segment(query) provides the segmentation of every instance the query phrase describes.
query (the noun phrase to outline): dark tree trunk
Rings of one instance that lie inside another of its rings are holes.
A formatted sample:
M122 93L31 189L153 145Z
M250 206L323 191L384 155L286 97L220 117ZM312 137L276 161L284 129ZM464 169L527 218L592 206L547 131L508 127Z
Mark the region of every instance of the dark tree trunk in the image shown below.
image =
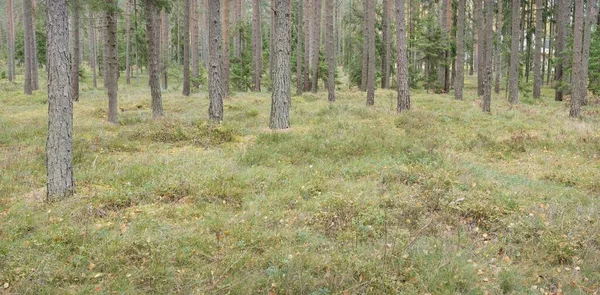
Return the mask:
M275 0L276 4L273 10L274 18L274 58L273 89L270 122L270 129L286 129L290 127L291 84L291 75L290 58L291 52L290 43L290 0Z
M208 14L209 20L209 26L208 30L209 36L209 94L210 101L209 110L209 119L215 122L223 122L223 100L224 94L222 76L222 46L223 44L221 38L222 31L221 20L221 13L220 0L209 0Z
M222 59L223 58L222 78L223 86L223 96L227 98L230 94L230 82L229 84L230 76L230 23L229 25L230 17L230 4L229 0L222 0L223 8L223 18L222 22L223 32L223 45L222 49L223 53Z
M208 33L208 22L209 22L207 13L208 7L208 0L198 0L201 1L201 9L200 16L202 43L202 61L205 68L207 68L208 64L208 46L209 42Z
M89 46L90 50L89 63L92 73L92 77L93 87L97 89L97 54L96 37L96 33L94 17L95 17L90 6L89 17Z
M148 38L148 66L149 84L151 92L152 102L152 110L153 118L157 119L163 116L162 93L161 95L160 82L160 40L156 38L160 29L160 10L156 5L156 1L152 0L144 0L145 7L146 29L148 36L156 36Z
M484 0L475 0L475 19L476 26L477 38L476 44L477 48L477 74L478 96L482 96L484 93L485 62L485 21L483 16L483 12Z
M262 41L260 4L260 0L252 0L253 19L252 20L252 41L253 63L253 91L257 92L261 91L262 62Z
M25 69L24 90L25 94L30 95L32 94L33 88L32 82L33 76L33 55L34 53L32 49L33 27L31 0L23 0L23 13L24 35L24 57Z
M408 80L407 44L406 41L406 28L404 0L395 0L396 34L397 60L398 78L397 112L399 113L405 110L409 110L411 105L410 96L410 90Z
M328 77L327 81L328 97L328 102L335 102L336 98L335 89L335 75L336 71L335 54L335 47L334 24L334 16L333 12L334 8L334 4L333 1L326 1L326 35L325 39L326 45L326 51L328 66Z
M73 47L71 59L72 63L71 67L72 69L71 77L72 79L71 83L72 89L72 98L75 102L79 100L79 79L80 57L80 5L79 0L73 0L72 3L72 43Z
M369 56L368 51L369 53L369 20L368 22L369 8L370 7L369 2L372 0L363 0L363 33L362 56L361 79L361 85L360 87L361 91L367 91L368 74Z
M582 58L583 37L584 9L584 0L575 0L574 14L573 57L573 84L571 102L569 115L574 118L579 117L581 112L581 103L583 96L583 92L587 91L584 87L583 79Z
M168 89L168 79L169 57L169 46L170 42L169 35L169 23L168 12L164 8L161 13L161 23L162 21L161 30L162 34L161 38L162 50L162 63L161 70L163 83L162 84L163 89Z
M376 69L375 62L376 64L375 55L375 4L373 1L369 1L368 12L367 10L368 28L368 39L369 43L368 50L368 66L367 89L367 105L374 105L375 101L374 99L375 95L375 74Z
M540 98L541 94L542 78L542 70L541 72L542 64L542 50L543 46L542 41L542 20L543 0L536 0L536 11L535 16L536 16L535 39L535 44L534 67L534 73L533 96L535 99Z
M391 46L390 25L390 15L392 12L392 0L383 0L383 7L382 11L383 19L383 28L382 26L383 34L383 38L384 50L382 64L382 75L381 88L385 89L389 88L390 66L390 61L391 55L390 50Z
M46 201L51 201L63 199L72 196L75 190L73 172L73 104L71 96L69 56L69 45L68 12L67 0L55 0L47 2L46 12L48 61L47 65L48 75L48 135L46 145L47 191Z
M192 79L192 86L195 88L199 88L199 56L200 52L199 41L199 31L198 8L198 0L192 0L191 7L191 22L192 20L191 29L191 57Z
M305 31L304 38L305 43L304 54L304 91L309 91L311 87L310 82L310 67L312 47L312 40L311 42L312 30L312 2L314 0L306 0L304 8L305 11L304 16L304 27Z
M190 5L191 0L185 0L184 17L184 27L183 31L184 37L184 50L183 73L183 89L182 93L185 97L190 95L190 46L190 17L191 3Z
M7 66L8 78L10 82L13 82L15 77L15 48L14 27L13 4L12 0L6 0L5 4L7 19L7 40L6 44L7 48Z
M104 43L104 49L105 67L104 72L105 86L107 90L108 100L108 121L116 124L118 121L118 100L117 96L118 92L118 58L117 35L117 4L116 0L105 0L107 5L105 12L105 33L106 39Z
M503 15L503 0L498 0L498 13L496 27L496 32L497 36L496 41L496 54L495 59L496 63L495 89L495 93L499 95L500 89L500 84L501 76L503 71L502 62L502 37Z
M39 90L38 79L38 66L39 64L37 56L37 46L36 35L35 22L36 0L31 0L32 6L32 19L30 23L31 25L31 33L32 31L30 42L31 42L30 47L32 60L31 58L31 72L32 82L31 80L33 90Z
M464 74L464 42L465 20L466 0L458 0L457 30L456 31L456 69L455 86L454 84L455 92L455 100L463 100Z
M564 79L565 79L564 74L565 65L566 61L569 57L566 47L566 43L568 43L567 33L569 25L569 19L570 9L569 4L570 0L556 0L557 8L556 34L555 47L555 53L557 61L555 68L555 101L563 101Z
M518 83L519 75L519 47L521 31L519 26L520 24L520 0L512 0L512 15L511 54L510 61L509 84L509 102L512 104L517 104L519 101L519 87Z
M297 90L297 95L302 95L304 86L303 52L303 46L305 46L305 41L304 37L305 37L303 30L304 23L303 16L303 1L299 0L297 10L298 15L297 34L296 59L296 68Z
M125 72L126 84L130 85L131 81L131 57L130 59L131 53L131 0L126 0L126 10L125 14L126 28L125 26L126 32L126 42L125 65Z
M319 60L320 53L321 21L321 8L322 0L313 0L313 5L314 11L313 18L314 16L313 25L313 32L312 36L313 40L312 60L313 65L312 72L312 76L311 89L312 93L317 93L318 89Z
M581 81L582 81L584 90L582 93L582 105L588 105L588 97L587 93L588 83L588 76L590 54L591 32L593 24L597 21L598 9L598 0L588 0L588 6L584 29L583 47L582 64L582 68L583 72Z
M484 92L482 108L484 112L490 113L491 111L492 80L493 74L493 26L494 4L494 0L486 0L485 25L485 65L484 88Z

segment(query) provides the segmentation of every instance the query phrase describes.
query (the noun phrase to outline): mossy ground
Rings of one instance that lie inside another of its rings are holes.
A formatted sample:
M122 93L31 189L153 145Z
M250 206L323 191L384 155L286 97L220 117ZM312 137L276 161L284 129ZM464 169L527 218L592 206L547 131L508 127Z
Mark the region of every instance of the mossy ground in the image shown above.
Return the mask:
M524 99L520 105L510 107L500 95L492 100L492 115L481 113L470 78L465 101L454 101L452 96L413 91L413 109L399 116L393 111L395 91L377 90L376 107L365 107L365 93L341 88L336 104L328 104L325 91L293 98L292 129L280 133L268 130L270 94L238 93L225 101L225 122L219 127L206 122L208 100L205 91L183 98L176 89L164 92L165 119L152 121L146 80L119 86L119 126L105 122L107 102L103 91L84 85L80 102L75 103L74 151L77 192L73 198L50 204L44 203L47 96L42 90L29 97L22 95L21 86L3 83L0 105L0 294L76 294L87 293L150 294L331 294L556 294L590 294L600 289L600 128L600 102L594 99L581 120L570 120L566 103L553 102L551 89L544 89L543 100Z

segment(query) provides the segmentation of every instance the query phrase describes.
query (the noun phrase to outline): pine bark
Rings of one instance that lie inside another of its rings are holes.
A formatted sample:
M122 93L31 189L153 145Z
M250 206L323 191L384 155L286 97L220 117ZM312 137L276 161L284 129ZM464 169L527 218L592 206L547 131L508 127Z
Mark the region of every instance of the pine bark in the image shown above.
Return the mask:
M233 25L233 55L238 61L241 57L242 47L241 45L242 41L242 31L241 24L242 26L241 18L242 4L242 0L233 0L232 27Z
M30 47L32 59L31 60L31 66L32 88L34 90L39 90L38 77L38 68L39 62L37 56L37 52L36 29L35 23L36 7L36 0L31 0L32 9L31 32Z
M369 32L368 27L369 29L369 6L370 8L369 2L372 0L363 0L363 33L362 56L361 79L361 85L360 87L361 91L367 91L368 74L369 56L368 51L369 53L369 35L368 37Z
M566 61L569 57L568 52L566 49L566 43L568 43L567 33L569 24L569 15L570 10L569 4L570 0L556 0L557 10L556 32L555 49L555 54L557 58L555 69L555 101L563 101L563 91L565 79L564 70Z
M496 26L496 47L495 60L496 64L495 69L495 93L499 95L500 89L500 84L501 76L503 71L502 60L502 37L503 15L503 0L498 0L498 12Z
M191 15L192 15L191 20L192 21L191 28L191 57L192 79L192 85L195 89L200 87L199 80L199 71L200 63L199 58L200 52L199 35L198 0L192 0Z
M160 29L160 10L156 5L156 1L152 0L144 0L145 7L146 29L148 36L152 36L148 40L148 64L149 84L151 92L152 102L152 110L153 118L157 119L163 116L162 96L160 86L160 49L159 51L160 41L156 38Z
M492 80L493 72L493 26L494 4L494 0L486 0L485 25L485 65L484 88L484 92L482 108L484 112L490 113L491 111Z
M482 96L484 93L485 60L485 24L484 26L485 21L483 17L483 4L485 0L475 0L475 8L476 28L473 29L477 32L477 39L476 43L477 49L477 74L478 96Z
M198 0L201 1L200 22L201 26L202 46L202 63L206 69L208 65L208 46L209 42L208 33L208 12L207 14L208 6L208 0Z
M588 97L587 92L589 73L590 46L591 42L591 35L592 27L598 19L598 0L588 0L588 6L584 29L583 47L582 66L583 73L582 77L582 81L584 84L584 90L582 94L582 105L588 105Z
M209 29L208 27L209 39L209 96L210 100L209 111L209 119L215 122L223 122L223 102L224 92L223 88L222 59L222 38L221 13L220 0L209 0L208 5ZM253 0L257 2L259 0Z
M108 98L108 121L115 124L118 123L118 66L117 29L117 4L116 0L105 0L107 5L105 12L105 32L104 53L105 62L104 77Z
M304 24L303 13L303 0L298 0L298 4L297 11L298 15L297 34L296 59L296 68L297 90L297 95L302 95L304 86L304 75L303 62L304 60L303 55L305 43L305 35L303 31Z
M48 75L48 133L46 145L47 191L46 201L60 200L72 196L75 189L73 173L73 104L71 96L69 54L69 43L68 12L67 0L55 0L47 2L46 12L48 61L47 65Z
M318 89L319 60L320 53L321 33L321 8L322 0L313 0L313 6L314 10L313 17L313 28L312 39L313 37L312 53L311 57L313 66L312 70L311 93L317 93Z
M290 33L290 0L275 0L275 8L273 9L274 19L274 58L273 89L270 122L270 129L286 129L290 127L291 84L291 71L290 60L291 50L290 46L291 42Z
M15 77L15 46L14 27L13 4L13 0L6 0L5 5L7 20L7 40L6 44L7 48L7 68L8 78L10 82L13 82Z
M398 78L397 112L399 113L406 110L409 110L411 106L408 71L407 52L406 32L405 9L405 5L404 0L395 0L396 34L397 60Z
M94 16L90 6L89 17L89 46L90 50L89 63L92 73L92 77L93 87L97 89L97 56L96 37L96 33Z
M252 26L252 41L253 63L253 91L257 92L261 91L262 62L262 39L260 13L260 0L252 0L252 9L253 13Z
M575 0L574 13L573 58L573 85L569 116L574 118L579 117L581 112L581 104L583 96L583 92L588 90L584 89L583 76L582 52L583 44L583 35L584 27L583 29L584 17L584 0Z
M389 88L390 75L391 41L392 39L390 35L390 15L393 11L392 10L392 0L383 0L383 7L382 11L383 23L382 25L384 50L383 54L382 65L382 73L381 88L385 89Z
M328 66L328 77L327 81L328 97L328 102L335 102L336 98L335 87L335 75L336 71L335 54L335 46L334 23L334 5L333 1L326 1L326 38L325 36L326 44L326 51Z
M168 12L164 8L161 13L161 23L162 21L161 30L162 34L161 38L162 52L161 75L162 73L162 86L164 90L168 89L168 79L169 57L169 49L170 39L169 28L169 21Z
M24 90L25 94L30 95L32 94L33 88L32 82L33 76L33 52L32 48L33 24L32 13L31 0L23 0L23 14L24 36L24 57L25 69Z
M367 13L368 25L367 29L368 43L368 65L367 88L367 105L372 106L376 102L374 101L375 95L375 68L376 70L375 61L375 4L373 1L369 1Z
M535 42L534 67L533 71L534 71L533 97L537 99L541 97L542 75L542 50L543 46L542 41L542 20L543 0L536 0L536 13Z
M304 91L309 91L311 87L310 86L311 81L310 78L310 69L312 46L311 38L312 34L312 0L305 0L304 11L304 39L305 43L304 48Z
M72 69L71 77L72 79L71 83L72 89L72 98L75 102L79 100L79 79L80 57L80 5L79 0L73 0L72 3L72 43L73 47L71 59L72 63L71 69Z
M230 94L230 0L222 0L223 8L223 16L222 20L223 36L222 35L223 41L222 53L223 63L222 73L223 91L223 96L227 98Z
M464 38L465 24L466 4L466 0L458 0L457 24L456 37L456 69L455 86L454 84L455 92L455 100L463 100L464 74Z
M512 104L517 104L519 101L519 87L518 83L519 67L519 47L521 31L520 28L520 0L512 0L512 14L511 55L510 60L509 83L509 102Z
M190 46L190 20L191 0L185 0L184 17L184 26L183 30L184 38L184 50L183 73L183 89L182 93L185 97L190 95Z

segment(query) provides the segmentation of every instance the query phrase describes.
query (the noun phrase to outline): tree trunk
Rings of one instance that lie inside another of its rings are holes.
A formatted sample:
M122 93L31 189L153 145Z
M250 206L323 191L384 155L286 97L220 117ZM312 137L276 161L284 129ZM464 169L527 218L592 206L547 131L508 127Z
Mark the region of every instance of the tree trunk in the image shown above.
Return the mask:
M163 89L168 90L168 78L169 56L169 46L170 42L169 35L169 22L168 13L166 9L162 9L161 15L162 29L161 28L162 34L161 41L162 47L162 63L161 70L163 83L162 84Z
M199 80L199 56L200 52L199 41L199 30L198 7L198 0L192 0L192 13L191 11L192 16L191 21L192 21L191 30L191 44L192 73L192 86L197 89L200 87Z
M503 71L502 62L502 37L503 15L503 0L498 0L498 13L496 27L496 32L497 36L496 41L496 54L495 59L496 63L495 89L495 93L499 95L500 89L500 84L501 76Z
M37 56L36 28L35 24L36 0L31 0L32 6L31 32L32 32L30 41L31 43L30 47L32 59L31 60L31 65L32 89L34 90L39 90L38 77L39 76L38 71L38 66L39 64Z
M222 22L223 34L222 38L223 38L222 56L223 60L222 76L223 90L223 97L229 97L230 93L230 0L222 0L223 8L223 17Z
M118 86L118 58L117 35L117 4L116 0L105 0L107 7L105 10L105 34L106 38L104 48L105 67L104 72L105 85L107 92L109 105L108 106L108 121L115 124L118 123L118 102L117 98Z
M556 34L555 47L556 62L555 71L555 101L563 101L564 75L565 62L569 58L566 48L566 43L568 43L567 32L569 24L569 18L570 10L569 4L570 0L556 0L557 6Z
M291 74L290 60L291 50L290 45L291 41L290 34L290 0L276 0L276 7L273 9L275 34L274 35L274 58L273 89L270 120L270 129L286 129L290 127L291 84Z
M362 57L361 78L361 82L360 91L367 91L368 74L369 56L368 54L369 50L369 35L368 37L369 32L368 28L369 28L368 20L369 8L370 7L369 2L372 0L363 0L363 32Z
M8 78L10 82L13 82L15 77L15 48L14 27L13 4L12 0L6 0L5 5L7 17L7 66Z
M270 37L269 48L269 76L273 81L273 77L274 55L274 30L275 23L274 18L275 0L270 0L270 8L269 10L271 13L269 36Z
M97 58L96 37L94 15L90 6L89 11L89 46L90 50L89 63L92 73L93 88L97 88Z
M126 28L126 51L125 58L126 84L130 85L131 81L131 57L130 59L131 53L131 0L126 0L126 8L125 17L126 25L125 30Z
M540 98L541 94L542 78L542 73L541 69L542 65L542 50L543 46L542 41L542 16L543 4L542 0L536 0L536 11L535 44L534 67L534 74L533 97L536 98Z
M383 7L382 11L383 21L383 28L382 26L383 34L383 42L384 48L382 64L382 75L381 88L385 89L389 88L390 66L390 61L391 55L390 51L392 38L390 36L390 15L392 12L392 0L383 0Z
M209 22L207 13L208 7L208 0L198 0L201 1L201 9L200 16L202 42L202 61L205 68L207 68L208 64L208 46L209 42L208 33L208 22Z
M305 46L305 41L304 37L305 37L303 30L304 23L303 16L303 1L299 0L297 10L298 15L297 34L296 59L296 67L297 89L297 95L302 95L303 91L304 84L303 53L303 46Z
M209 96L210 100L209 113L210 120L217 122L223 122L223 100L224 94L222 76L222 48L223 43L221 39L222 30L221 23L221 13L220 0L209 0L208 15L209 13L209 26L208 30L210 43L209 44ZM259 0L253 0L257 2Z
M48 61L47 65L48 75L48 133L46 145L47 191L46 201L51 201L63 199L72 196L75 190L73 172L73 104L71 96L70 82L69 47L68 11L67 0L47 1L47 17L46 21L47 27L47 43Z
M72 3L72 43L73 47L71 59L72 63L71 68L72 72L71 74L72 98L75 102L79 100L79 79L80 57L80 5L79 0L73 0Z
M369 1L368 12L367 10L368 28L368 39L369 43L368 50L368 66L367 89L367 105L373 106L375 102L374 100L375 94L375 78L376 72L375 62L376 64L375 55L375 4L373 1Z
M157 119L163 116L163 111L162 98L160 86L160 70L159 61L160 57L159 42L161 41L151 37L156 36L159 30L160 9L156 5L156 1L152 0L144 0L145 7L146 27L147 33L149 37L148 40L148 64L149 84L151 92L152 102L152 108L153 118Z
M183 90L182 94L185 96L190 96L190 44L190 17L191 3L190 5L191 0L185 0L184 17L184 27L183 31L184 35L184 50L183 73Z
M405 110L409 110L411 105L410 96L410 90L408 80L408 69L407 54L405 10L404 0L395 0L396 34L397 60L398 78L397 112L399 113Z
M305 43L304 54L304 91L309 91L311 87L310 86L310 67L312 47L311 37L312 35L312 1L314 0L306 0L304 8L304 27L305 31L304 38Z
M582 79L583 87L584 91L582 93L582 105L588 105L588 97L587 93L588 83L588 76L590 53L591 33L592 27L597 20L598 10L598 0L588 0L588 6L585 25L584 28L583 49L582 64L582 68L583 72Z
M493 26L494 4L495 0L486 0L485 25L485 67L484 88L484 92L482 108L484 112L490 113L491 111L492 80L493 68Z
M466 0L458 0L458 8L456 36L456 69L455 86L454 84L455 92L455 100L463 100L464 74L464 42L465 20Z
M521 31L519 26L520 24L520 0L512 0L512 18L511 51L510 65L509 80L509 102L512 104L517 104L519 101L519 87L518 83L519 67L519 47Z
M24 35L24 56L25 70L24 91L26 95L31 95L33 90L32 80L33 72L32 65L33 67L33 51L31 47L32 43L33 27L31 0L23 0L23 13Z
M583 37L584 9L584 0L575 0L574 14L573 57L573 77L574 82L573 84L570 111L569 115L574 118L579 117L581 112L581 101L583 97L583 92L587 91L584 87L583 79L582 58Z
M476 25L477 25L475 29L477 33L477 44L476 42L477 50L477 74L478 96L482 96L484 93L485 62L485 29L483 13L484 0L475 0L475 11Z
M334 14L333 16L334 5L333 1L326 1L326 35L325 39L326 45L326 51L328 66L328 77L327 81L328 97L328 102L335 102L336 98L335 89L335 75L336 71L335 54L335 47L334 24Z
M253 62L253 91L257 92L261 91L262 62L262 35L261 31L260 10L260 0L252 0L253 19L252 20L252 40Z
M311 91L313 93L317 93L318 89L319 60L320 55L321 23L321 8L322 0L313 0L313 5L314 11L313 18L314 16L313 25L313 32L312 36L313 40L312 51L312 61L313 65L312 72L313 75L311 85L312 86Z
M233 8L232 19L233 31L233 54L236 59L240 62L241 56L242 46L241 48L242 35L241 24L242 26L241 20L242 0L233 0Z

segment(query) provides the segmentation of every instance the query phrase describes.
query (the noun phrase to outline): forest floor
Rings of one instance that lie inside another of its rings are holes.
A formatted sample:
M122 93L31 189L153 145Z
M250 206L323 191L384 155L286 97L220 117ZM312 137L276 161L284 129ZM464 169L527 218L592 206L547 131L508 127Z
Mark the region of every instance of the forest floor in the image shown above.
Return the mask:
M411 112L395 114L395 91L377 90L376 107L365 107L366 94L342 88L335 104L328 104L326 91L293 98L292 129L280 133L268 130L270 94L237 93L225 101L225 122L218 127L207 123L207 96L204 91L184 98L177 89L164 93L165 119L151 120L149 91L144 80L132 86L119 86L119 126L105 122L107 103L103 90L83 86L81 100L75 104L74 155L77 192L73 198L50 204L43 202L45 191L45 144L47 124L47 96L42 90L27 98L19 86L2 84L0 123L0 293L13 294L369 294L598 294L600 287L600 101L596 99L585 110L583 120L569 120L567 103L553 101L552 90L545 88L543 100L525 99L511 108L500 95L492 100L492 115L482 113L470 79L465 101L454 101L452 96L413 91Z

